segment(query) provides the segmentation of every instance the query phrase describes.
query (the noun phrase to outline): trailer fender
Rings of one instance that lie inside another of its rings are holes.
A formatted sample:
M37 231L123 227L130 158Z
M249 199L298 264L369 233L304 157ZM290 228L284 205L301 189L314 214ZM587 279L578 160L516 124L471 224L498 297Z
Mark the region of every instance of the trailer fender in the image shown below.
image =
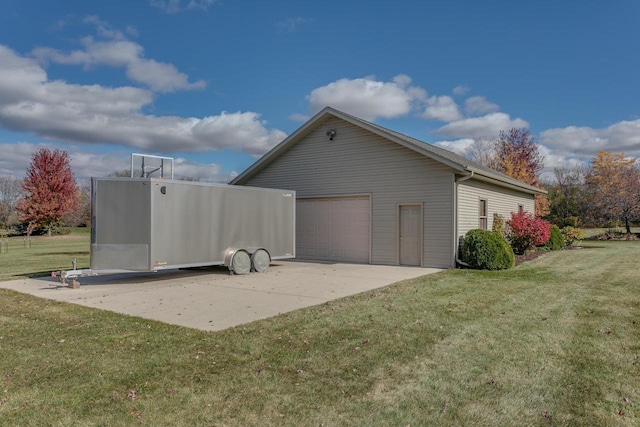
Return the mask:
M227 266L232 274L243 275L249 274L251 270L251 259L249 254L246 250L242 249L228 249L226 252L224 265Z

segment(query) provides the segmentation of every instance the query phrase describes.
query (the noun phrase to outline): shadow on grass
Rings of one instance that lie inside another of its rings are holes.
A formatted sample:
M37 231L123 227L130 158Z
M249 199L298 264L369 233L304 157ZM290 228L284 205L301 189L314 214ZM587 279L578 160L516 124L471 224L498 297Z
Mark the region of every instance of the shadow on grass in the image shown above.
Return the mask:
M68 256L89 256L89 252L79 251L77 252L58 252L40 253L30 255L35 257L40 256L49 256L53 255Z

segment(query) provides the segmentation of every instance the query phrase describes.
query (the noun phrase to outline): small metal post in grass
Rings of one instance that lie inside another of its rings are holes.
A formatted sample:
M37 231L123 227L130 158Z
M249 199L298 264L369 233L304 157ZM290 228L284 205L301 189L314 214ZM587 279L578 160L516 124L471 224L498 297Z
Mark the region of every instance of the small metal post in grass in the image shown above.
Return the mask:
M8 239L7 241L8 234L7 230L2 229L4 230L0 230L0 254L4 254L8 253Z

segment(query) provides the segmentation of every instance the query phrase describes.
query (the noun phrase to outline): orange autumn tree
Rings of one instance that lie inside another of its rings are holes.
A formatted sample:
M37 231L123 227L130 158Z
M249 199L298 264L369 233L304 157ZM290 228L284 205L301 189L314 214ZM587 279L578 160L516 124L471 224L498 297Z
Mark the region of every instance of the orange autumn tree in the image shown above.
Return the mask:
M544 157L539 151L539 146L528 130L524 128L512 128L507 132L501 131L497 142L496 153L498 164L498 170L506 175L524 182L532 186L541 188L539 181L541 172L544 166ZM546 216L549 212L549 201L545 195L535 195L535 216Z
M624 222L627 234L631 233L631 221L640 218L640 171L635 158L628 158L622 153L600 151L594 157L585 177L585 183L591 205L596 217L605 221L620 220Z

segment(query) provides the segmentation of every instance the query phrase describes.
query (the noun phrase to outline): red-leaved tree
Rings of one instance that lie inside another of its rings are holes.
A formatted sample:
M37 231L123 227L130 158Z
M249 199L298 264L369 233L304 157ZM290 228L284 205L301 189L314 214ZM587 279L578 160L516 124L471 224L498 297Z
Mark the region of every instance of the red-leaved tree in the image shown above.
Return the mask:
M509 240L513 249L516 254L523 254L528 251L547 242L550 237L551 224L546 221L527 212L523 211L511 214L511 219L507 221L509 228Z
M23 191L23 197L18 205L19 218L28 224L27 233L30 234L37 227L43 227L47 229L48 235L51 235L51 228L60 222L62 218L77 206L78 200L78 188L70 164L68 153L57 149L52 151L45 148L37 151L33 157L22 185Z

